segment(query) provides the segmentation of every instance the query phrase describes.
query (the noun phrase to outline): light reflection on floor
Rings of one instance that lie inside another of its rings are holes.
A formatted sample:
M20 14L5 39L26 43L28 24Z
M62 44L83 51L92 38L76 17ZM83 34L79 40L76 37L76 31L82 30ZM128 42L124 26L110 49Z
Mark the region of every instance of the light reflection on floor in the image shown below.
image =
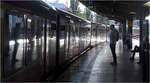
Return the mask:
M124 47L122 44L122 40L119 40L117 43L116 49L117 55L118 65L116 66L110 65L110 62L112 62L112 55L110 50L109 43L105 44L102 49L100 46L98 46L92 50L87 53L87 55L85 55L78 60L61 75L56 81L61 82L82 82L91 83L108 82L138 82L142 81L142 75L141 66L135 62L139 59L138 58L134 61L133 62L129 60L130 54L129 50L126 48L122 48Z

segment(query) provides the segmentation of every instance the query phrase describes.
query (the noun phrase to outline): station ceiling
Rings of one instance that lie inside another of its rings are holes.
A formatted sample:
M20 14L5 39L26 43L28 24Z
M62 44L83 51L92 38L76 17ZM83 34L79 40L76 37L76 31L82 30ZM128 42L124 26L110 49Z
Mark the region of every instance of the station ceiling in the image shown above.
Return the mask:
M141 15L142 16L145 15L143 16L149 15L149 8L150 7L143 5L149 1L150 0L78 0L82 3L87 7L92 10L96 12L98 14L108 17L110 19L112 19L118 21L123 21L125 19L132 19L134 18L139 19Z

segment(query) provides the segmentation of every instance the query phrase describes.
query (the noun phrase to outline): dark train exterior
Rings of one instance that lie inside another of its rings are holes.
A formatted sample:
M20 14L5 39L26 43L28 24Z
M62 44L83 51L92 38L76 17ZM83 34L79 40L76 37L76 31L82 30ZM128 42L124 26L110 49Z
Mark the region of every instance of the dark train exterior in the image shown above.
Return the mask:
M91 27L95 25L95 24L85 20L79 17L65 11L49 6L43 2L41 1L3 1L0 3L1 5L1 33L0 37L1 43L1 49L2 77L2 81L40 81L52 73L61 66L73 59L75 57L80 55L81 53L92 45L96 45L102 41L97 41L95 44L95 36L98 40L100 36L99 32L95 32L97 28L95 29ZM102 35L104 35L103 32ZM101 27L103 26L98 26Z

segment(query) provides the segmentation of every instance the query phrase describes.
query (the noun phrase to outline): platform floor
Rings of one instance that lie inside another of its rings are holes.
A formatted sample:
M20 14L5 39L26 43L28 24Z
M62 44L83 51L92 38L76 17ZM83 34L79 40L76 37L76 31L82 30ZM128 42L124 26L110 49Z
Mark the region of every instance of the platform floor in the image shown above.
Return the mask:
M138 54L135 55L135 59L134 61L130 61L129 58L131 54L122 43L122 40L120 40L117 42L116 49L118 63L117 66L109 64L112 62L112 55L109 47L109 43L106 43L102 45L100 45L94 48L88 52L83 56L81 57L75 62L57 78L56 82L90 82L88 83L95 82L141 82L142 80L142 67L139 63L138 65L137 63L139 59L139 58Z

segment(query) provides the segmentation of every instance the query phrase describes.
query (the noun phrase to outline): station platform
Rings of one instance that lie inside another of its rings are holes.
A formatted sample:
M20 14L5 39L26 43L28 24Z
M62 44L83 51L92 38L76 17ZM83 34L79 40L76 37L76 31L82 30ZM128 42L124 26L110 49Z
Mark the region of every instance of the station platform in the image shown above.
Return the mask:
M54 81L57 82L90 82L88 83L95 82L142 82L142 65L136 63L139 61L139 57L137 53L135 56L135 60L133 61L129 60L129 58L131 54L127 48L125 47L127 46L123 46L123 44L122 40L119 40L116 45L116 51L118 64L116 65L112 65L110 64L113 60L110 48L109 47L109 43L104 43L101 45L99 45L86 53L84 56L82 56L77 60L68 68Z

